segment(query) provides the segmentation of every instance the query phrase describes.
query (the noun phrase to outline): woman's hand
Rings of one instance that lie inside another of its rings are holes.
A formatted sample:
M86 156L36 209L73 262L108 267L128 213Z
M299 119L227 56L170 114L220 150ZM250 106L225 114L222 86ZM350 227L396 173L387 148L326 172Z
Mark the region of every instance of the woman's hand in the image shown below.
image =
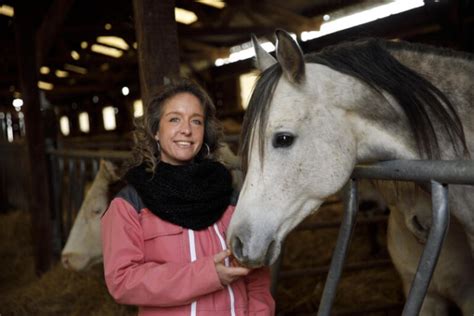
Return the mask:
M232 266L227 267L225 264L225 259L230 257L231 253L229 249L216 254L214 257L214 260L217 273L220 280L223 285L227 285L233 282L241 277L245 276L252 270L239 266L235 266L235 262L233 262Z

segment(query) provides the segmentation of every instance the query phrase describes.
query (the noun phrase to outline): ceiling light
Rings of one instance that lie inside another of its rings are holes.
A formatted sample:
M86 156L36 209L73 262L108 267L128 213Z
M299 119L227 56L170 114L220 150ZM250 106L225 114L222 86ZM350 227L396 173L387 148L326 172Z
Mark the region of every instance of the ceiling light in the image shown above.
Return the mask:
M12 105L16 108L22 107L23 105L23 100L18 98L17 98L13 100Z
M255 52L253 46L250 41L239 45L237 45L230 48L231 53L228 58L219 58L214 61L215 66L220 66L231 63L251 58L255 56ZM265 51L270 52L275 51L275 47L273 43L267 41L260 44ZM291 34L294 39L297 35Z
M197 2L210 6L220 9L224 8L226 5L226 3L221 0L197 0Z
M87 112L81 112L78 117L79 119L79 127L82 132L87 133L90 131L90 123L89 116Z
M242 74L239 76L240 92L241 101L241 105L244 110L247 108L248 104L253 88L258 77L258 72L254 71L251 72Z
M122 87L122 91L121 89L123 95L126 96L128 95L130 91L128 87L126 86Z
M183 24L188 24L186 25L193 23L198 19L196 14L194 12L180 8L175 7L175 15L176 21Z
M68 77L69 73L66 71L58 69L58 70L55 71L55 75L59 78L63 78Z
M120 58L123 54L123 51L118 49L102 45L98 44L94 44L91 46L91 50L94 52L98 53L112 57L116 58Z
M66 116L62 116L60 119L60 128L61 132L64 136L68 136L70 133L70 127L69 118Z
M46 90L53 90L54 86L52 83L50 83L42 81L38 81L37 85L39 89Z
M306 31L301 33L301 40L305 41L320 37L346 29L350 28L392 15L424 6L424 0L396 0L391 2L380 5L358 12L322 23L319 31Z
M14 15L14 8L8 5L0 5L0 14L3 15L10 17L13 17Z
M86 41L82 41L80 45L82 49L86 49L88 47L88 43Z
M106 23L108 24L105 24L104 28L107 30L111 30L112 26L110 23Z
M129 46L125 40L119 37L115 36L101 36L97 37L97 42L101 44L103 44L124 50L128 50L129 48Z
M78 60L80 59L80 55L77 51L73 50L72 52L71 50L71 56L74 60Z
M323 20L326 21L330 20L330 15L326 14L323 16Z
M43 67L40 67L40 73L44 75L46 75L50 73L50 71L49 67L45 66L41 66Z
M133 102L133 115L135 118L143 116L144 111L143 107L143 103L141 99L138 99Z
M105 131L106 130L112 130L116 129L116 115L115 108L112 106L107 106L102 109L103 122Z
M84 75L87 74L87 69L85 68L74 65L69 64L65 64L64 67L64 69L80 74Z

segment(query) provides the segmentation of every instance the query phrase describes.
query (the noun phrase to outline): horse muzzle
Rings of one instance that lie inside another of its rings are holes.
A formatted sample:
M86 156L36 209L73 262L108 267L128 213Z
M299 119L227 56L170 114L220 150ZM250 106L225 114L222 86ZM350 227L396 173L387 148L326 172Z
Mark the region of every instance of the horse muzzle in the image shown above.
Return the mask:
M256 268L272 264L277 258L280 252L281 247L281 243L273 238L273 236L268 236L267 238L261 237L257 237L257 235L252 235L248 229L237 229L234 234L231 235L229 239L230 248L235 259L242 265L249 268Z

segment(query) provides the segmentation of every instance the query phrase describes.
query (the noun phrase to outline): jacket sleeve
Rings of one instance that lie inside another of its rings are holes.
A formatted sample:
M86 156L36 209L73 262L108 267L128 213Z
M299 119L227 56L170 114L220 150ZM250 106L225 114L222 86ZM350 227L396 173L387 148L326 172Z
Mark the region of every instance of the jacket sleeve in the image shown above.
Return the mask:
M206 257L198 259L191 263L170 263L144 262L144 245L143 234L138 214L128 202L120 198L115 198L101 221L101 229L103 252L105 281L108 289L113 298L119 303L131 305L148 306L177 306L189 304L198 297L223 288L219 280L215 267L213 257Z
M247 289L249 304L249 316L269 316L275 314L275 302L270 292L271 279L269 267L264 267L252 271L245 279Z

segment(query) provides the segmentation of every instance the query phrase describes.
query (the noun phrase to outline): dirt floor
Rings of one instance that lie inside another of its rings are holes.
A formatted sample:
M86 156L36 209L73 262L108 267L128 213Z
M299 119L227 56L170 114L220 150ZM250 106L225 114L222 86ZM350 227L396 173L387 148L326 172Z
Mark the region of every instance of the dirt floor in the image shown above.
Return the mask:
M25 212L13 211L0 215L0 315L135 315L137 310L133 307L121 306L115 303L107 293L102 275L102 269L100 265L84 273L77 273L65 270L58 264L39 278L35 276L30 236L29 216ZM329 265L333 248L337 237L338 228L324 228L316 231L296 230L287 238L276 295L278 315L296 315L315 314L325 281L325 273L313 274L307 272L300 276L287 275L296 269L323 267ZM400 280L392 265L386 263L369 270L355 270L344 272L342 280L339 285L333 311L335 315L400 315L403 298ZM354 234L347 263L349 264L388 259L385 243L385 223L380 223L370 228L366 225L359 225ZM306 223L337 220L340 216L342 208L340 203L326 205L315 215L310 217ZM372 247L375 239L380 249Z

